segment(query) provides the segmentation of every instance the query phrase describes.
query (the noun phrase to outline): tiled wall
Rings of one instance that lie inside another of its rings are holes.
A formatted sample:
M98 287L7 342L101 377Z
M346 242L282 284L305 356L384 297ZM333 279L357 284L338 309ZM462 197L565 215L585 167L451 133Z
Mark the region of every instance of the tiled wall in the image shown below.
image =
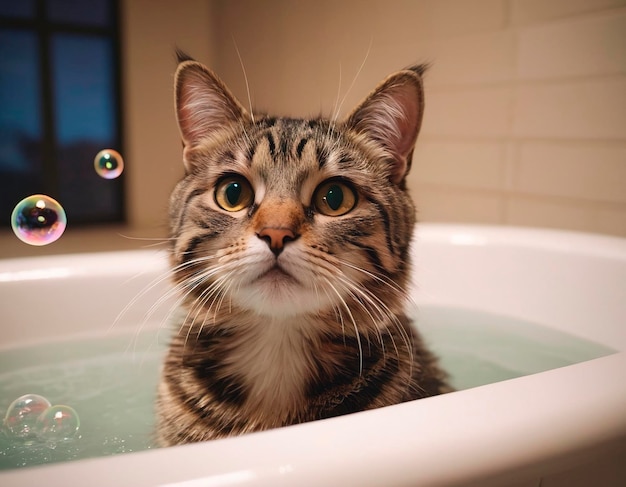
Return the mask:
M420 220L552 227L626 236L626 0L356 0L305 2L278 0L267 2L221 0L214 3L218 22L213 40L218 49L214 66L244 102L247 97L234 41L243 57L254 105L293 115L331 113L337 99L341 65L341 99L366 56L367 60L342 105L343 114L389 72L419 60L433 62L426 79L427 111L409 182L419 205Z

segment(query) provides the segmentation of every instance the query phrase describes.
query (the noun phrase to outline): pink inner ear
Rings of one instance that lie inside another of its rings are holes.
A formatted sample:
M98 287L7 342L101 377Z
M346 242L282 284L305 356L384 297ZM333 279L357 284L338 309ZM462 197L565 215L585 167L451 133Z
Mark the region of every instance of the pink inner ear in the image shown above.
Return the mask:
M411 163L408 159L412 154L418 132L420 120L419 105L418 107L419 100L415 95L412 86L410 90L404 89L398 89L394 100L398 110L391 110L389 114L393 116L393 123L395 130L389 134L392 135L386 144L394 156L396 162L392 169L392 178L393 182L398 183L404 178L407 173Z
M406 175L410 166L409 156L411 157L421 122L422 110L422 90L418 79L405 73L401 73L387 81L364 102L353 114L349 120L356 130L369 136L381 144L394 158L394 164L391 170L391 176L394 183L399 183Z
M416 140L420 118L418 105L418 101L413 90L402 89L398 91L397 102L400 108L399 116L396 117L395 122L397 126L397 132L398 136L395 142L395 147L398 154L406 158L413 148Z
M194 73L181 79L180 90L178 96L178 120L181 132L186 145L195 145L201 139L209 135L211 131L222 125L226 118L221 112L224 104L208 85Z
M185 147L193 147L202 139L210 136L216 131L234 122L243 116L243 110L238 103L221 83L197 63L183 68L177 75L177 118Z

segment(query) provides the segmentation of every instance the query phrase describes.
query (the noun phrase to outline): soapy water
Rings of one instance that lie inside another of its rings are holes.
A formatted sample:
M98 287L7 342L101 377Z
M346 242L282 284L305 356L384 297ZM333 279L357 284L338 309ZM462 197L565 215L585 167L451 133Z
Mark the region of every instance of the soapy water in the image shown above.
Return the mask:
M25 243L35 246L40 246L47 245L59 239L65 230L67 223L65 211L59 202L49 196L41 194L36 194L27 197L20 201L15 207L11 216L11 226L16 236Z
M0 352L0 414L4 413L13 399L27 392L34 392L72 406L80 415L80 433L70 440L47 443L26 444L23 439L0 433L0 469L12 468L136 451L154 448L154 407L159 371L166 347L155 328L145 329L142 333L101 337L85 340L70 340L49 345L41 345ZM611 349L537 324L481 312L450 308L420 307L414 314L418 327L431 348L441 359L441 364L450 374L452 384L457 389L464 389L540 372L596 358L614 353Z
M59 412L69 412L66 406L51 407L47 410L50 416L40 418L40 425L51 437L29 441L14 437L2 427L0 433L0 469L14 468L84 458L96 457L147 449L153 447L153 406L155 399L159 367L165 348L156 344L153 332L145 332L136 339L134 333L60 342L49 345L39 345L0 351L0 417L4 416L12 399L30 390L59 404L67 404L80 415L80 428L73 438L65 439L68 429L55 427Z
M120 153L112 149L104 149L95 156L94 163L94 167L97 174L101 177L107 179L114 179L118 177L122 174L124 167L124 162Z

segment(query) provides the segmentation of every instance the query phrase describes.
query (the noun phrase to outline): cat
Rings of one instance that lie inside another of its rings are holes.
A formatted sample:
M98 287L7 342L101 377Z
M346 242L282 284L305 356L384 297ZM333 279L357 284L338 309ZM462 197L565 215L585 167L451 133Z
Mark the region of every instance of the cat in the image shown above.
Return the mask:
M347 414L449 392L446 375L405 314L410 266L410 244L416 217L406 183L424 106L422 78L426 66L415 66L390 75L342 122L321 118L304 119L266 116L247 111L212 71L181 52L175 78L175 106L182 141L185 175L172 192L169 211L172 275L182 298L174 333L163 367L156 403L158 444L165 446L220 438Z

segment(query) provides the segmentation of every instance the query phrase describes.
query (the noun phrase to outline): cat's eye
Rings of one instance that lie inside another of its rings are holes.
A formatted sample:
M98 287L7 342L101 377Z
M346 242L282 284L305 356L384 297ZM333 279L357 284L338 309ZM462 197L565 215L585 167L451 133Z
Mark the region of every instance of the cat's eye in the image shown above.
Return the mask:
M341 216L351 211L356 206L357 200L357 196L354 190L347 184L341 181L331 180L323 183L317 188L314 194L313 202L317 210L321 213L328 216Z
M235 212L243 209L251 205L254 200L254 194L251 185L244 177L236 175L231 175L225 177L218 182L215 191L215 202L223 209L230 212Z

